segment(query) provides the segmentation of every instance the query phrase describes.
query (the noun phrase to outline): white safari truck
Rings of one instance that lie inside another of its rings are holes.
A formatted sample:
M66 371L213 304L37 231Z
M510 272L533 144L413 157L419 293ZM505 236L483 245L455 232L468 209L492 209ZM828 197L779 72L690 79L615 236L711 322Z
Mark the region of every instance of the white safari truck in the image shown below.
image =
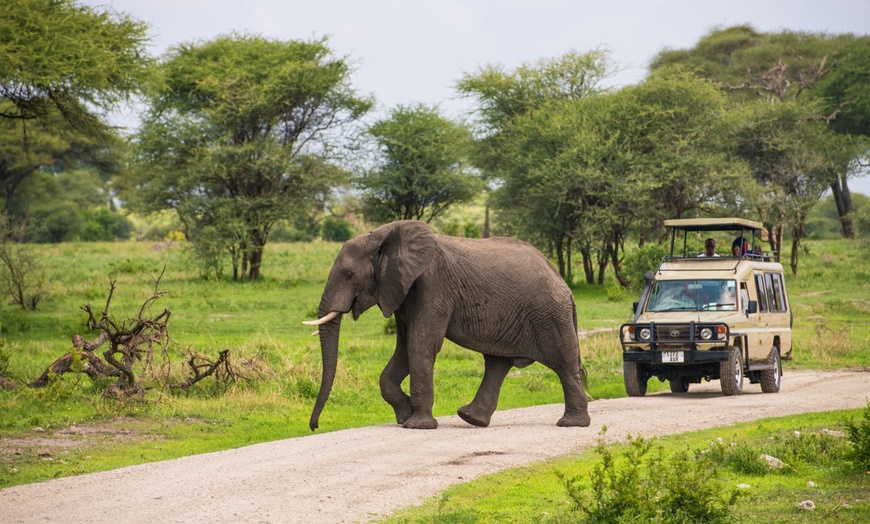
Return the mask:
M655 272L648 272L640 300L634 304L635 317L633 322L620 325L619 336L623 350L624 382L628 396L645 396L649 378L669 381L671 392L686 393L690 384L719 379L724 395L741 394L746 379L753 384L759 383L764 393L777 393L780 388L782 373L781 358L790 358L792 321L782 265L773 261L772 254L761 250L762 223L737 218L714 219L681 219L664 221L671 234L671 248ZM715 244L710 253L705 251L704 244Z

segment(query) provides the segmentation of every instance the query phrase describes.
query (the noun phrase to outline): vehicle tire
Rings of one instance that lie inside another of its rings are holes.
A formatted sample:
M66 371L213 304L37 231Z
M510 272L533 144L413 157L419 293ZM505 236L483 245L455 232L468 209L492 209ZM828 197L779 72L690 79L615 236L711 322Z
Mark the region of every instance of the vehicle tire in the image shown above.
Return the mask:
M674 393L684 393L688 392L689 388L689 379L686 377L680 377L676 379L669 380L670 390Z
M636 362L624 362L623 369L625 389L629 397L644 397L646 392L649 376L646 369L646 365Z
M774 346L771 351L767 361L768 364L774 367L771 369L761 371L760 378L761 389L763 393L776 393L780 390L782 371L781 359L778 347Z
M736 347L730 347L727 360L720 363L720 383L723 393L727 396L739 395L742 391L742 387L744 378L744 371L743 360L740 348Z

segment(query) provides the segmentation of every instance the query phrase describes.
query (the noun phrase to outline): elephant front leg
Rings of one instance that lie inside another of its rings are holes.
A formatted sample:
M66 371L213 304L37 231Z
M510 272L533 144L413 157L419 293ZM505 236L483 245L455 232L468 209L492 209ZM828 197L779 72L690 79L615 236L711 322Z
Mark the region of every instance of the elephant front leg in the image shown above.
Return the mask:
M512 359L508 358L489 355L484 355L485 365L485 371L483 379L473 401L469 404L460 408L457 413L463 420L470 424L481 427L485 427L489 425L491 417L497 406L501 386L507 374L513 366Z
M401 385L404 380L409 374L409 369L407 345L403 340L405 329L397 326L398 339L395 351L388 363L382 372L379 380L382 397L394 410L397 423L403 424L413 415L413 410L410 397L402 390Z
M443 338L434 341L425 339L415 341L412 337L409 341L409 351L411 403L413 411L412 416L404 422L403 427L413 429L437 429L438 421L433 417L434 395L434 382L433 377L435 357L440 350L443 342Z

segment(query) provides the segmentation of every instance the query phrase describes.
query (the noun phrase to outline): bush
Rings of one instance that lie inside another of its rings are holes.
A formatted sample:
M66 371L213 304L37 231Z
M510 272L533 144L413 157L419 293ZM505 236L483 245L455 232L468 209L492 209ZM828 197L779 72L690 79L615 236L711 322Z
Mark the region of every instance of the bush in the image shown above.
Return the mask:
M350 222L345 219L332 217L327 217L324 221L321 228L321 238L326 241L340 242L344 242L353 237L353 231Z
M687 451L666 456L659 447L655 456L650 456L652 441L629 436L622 462L615 457L610 447L606 446L601 437L595 451L601 456L601 463L594 466L588 484L578 477L568 478L559 473L559 477L573 502L575 511L581 514L580 522L589 523L665 522L718 523L732 522L731 507L736 503L739 493L734 489L729 490L718 477L717 465L700 454Z
M857 467L870 471L870 403L869 401L863 412L863 418L857 421L850 419L844 422L849 443L851 444L850 458Z
M631 288L638 291L643 287L644 281L644 274L649 271L653 271L657 269L664 256L669 254L669 248L663 244L654 244L648 243L642 247L627 253L623 265L623 274L631 283Z

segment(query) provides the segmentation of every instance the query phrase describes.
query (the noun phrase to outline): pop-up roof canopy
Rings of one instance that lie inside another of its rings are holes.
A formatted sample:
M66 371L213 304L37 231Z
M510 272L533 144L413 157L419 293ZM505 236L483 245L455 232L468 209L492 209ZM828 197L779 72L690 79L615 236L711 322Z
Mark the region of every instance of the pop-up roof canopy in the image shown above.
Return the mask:
M762 231L763 227L762 223L739 218L730 217L732 218L707 218L685 219L672 219L664 221L664 226L675 230L690 231L724 231L745 230Z

